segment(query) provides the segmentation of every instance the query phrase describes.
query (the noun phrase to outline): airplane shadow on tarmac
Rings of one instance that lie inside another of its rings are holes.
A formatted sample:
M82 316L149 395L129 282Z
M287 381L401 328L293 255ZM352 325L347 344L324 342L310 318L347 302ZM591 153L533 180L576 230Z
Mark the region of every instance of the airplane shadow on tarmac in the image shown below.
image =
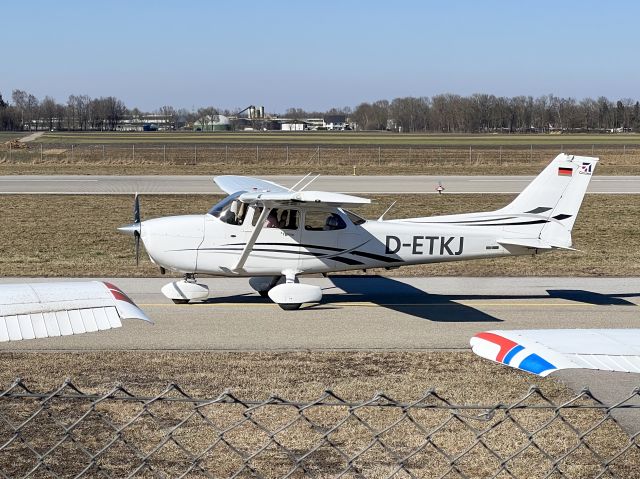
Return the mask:
M547 295L488 295L466 294L452 295L432 294L392 278L380 276L330 276L331 282L345 293L325 293L322 301L333 302L370 302L394 310L432 321L451 322L503 322L500 319L478 310L472 306L458 303L457 301L474 300L506 300L510 299L527 300L556 298L600 306L613 305L638 306L624 297L640 297L640 293L605 294L582 290L547 290Z
M335 287L324 287L322 303L302 308L315 310L320 309L337 308L331 303L370 303L419 318L437 322L502 322L503 320L479 310L472 306L458 303L458 301L473 300L530 300L556 298L600 306L613 305L638 306L624 297L640 297L640 293L636 294L604 294L583 290L548 290L546 295L519 295L433 294L392 278L381 276L359 276L337 275L329 278ZM260 304L270 301L252 293L223 297L209 298L205 303L234 302L248 304Z

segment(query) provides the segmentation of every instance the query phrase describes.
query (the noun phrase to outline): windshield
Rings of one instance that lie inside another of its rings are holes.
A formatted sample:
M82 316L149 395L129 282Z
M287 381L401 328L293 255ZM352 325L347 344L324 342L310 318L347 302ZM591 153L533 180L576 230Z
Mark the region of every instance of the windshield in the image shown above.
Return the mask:
M366 220L358 215L348 210L343 210L351 222L355 225L360 225L366 222Z
M216 217L220 217L221 213L228 209L233 201L237 199L241 194L245 193L245 191L240 191L232 194L213 206L209 211L208 214Z

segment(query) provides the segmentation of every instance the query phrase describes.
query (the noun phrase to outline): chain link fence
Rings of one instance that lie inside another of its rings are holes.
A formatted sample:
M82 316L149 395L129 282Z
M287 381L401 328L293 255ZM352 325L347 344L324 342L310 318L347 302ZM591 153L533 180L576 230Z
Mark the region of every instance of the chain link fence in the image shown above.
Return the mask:
M614 419L617 412L637 409L638 390L616 405L604 405L586 391L557 405L535 386L512 404L455 405L431 389L412 402L401 402L381 393L363 401L349 401L329 391L310 401L291 401L276 396L260 401L246 400L227 391L215 398L195 398L173 383L156 395L143 397L120 385L103 394L86 393L68 381L52 392L35 392L18 379L0 395L0 476L5 478L24 477L152 477L317 478L334 477L355 478L484 477L517 478L548 477L576 478L591 477L640 478L639 437L625 434Z
M536 172L560 151L579 155L598 156L609 166L629 174L640 174L640 145L540 145L416 146L344 145L315 145L221 144L160 144L156 145L140 144L41 144L23 144L17 149L8 145L0 147L0 162L38 164L73 164L139 166L207 166L226 169L262 168L267 167L288 170L297 168L318 171L347 170L352 167L385 170L390 172L438 169L457 168L458 174L461 165L471 169L491 168L495 174L495 167L515 167L520 172Z

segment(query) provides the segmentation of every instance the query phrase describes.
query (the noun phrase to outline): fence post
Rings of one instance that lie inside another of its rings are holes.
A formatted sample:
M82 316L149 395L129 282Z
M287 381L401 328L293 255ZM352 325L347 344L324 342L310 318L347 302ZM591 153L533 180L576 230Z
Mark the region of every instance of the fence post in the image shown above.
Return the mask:
M132 147L132 157L134 163L135 161L135 144L133 144Z
M256 145L256 163L260 162L259 161L259 145Z
M166 163L166 145L163 145L163 163Z
M40 145L40 159L41 163L43 159L43 147L41 143Z
M378 152L378 164L380 167L381 163L381 148L379 145Z
M194 145L194 163L192 164L196 165L197 163L197 145Z
M626 145L627 144L623 145L623 155L626 155Z
M499 151L499 165L501 165L502 161L502 147L500 144Z
M470 144L469 149L469 163L473 162L472 161L472 147Z
M592 144L591 154L593 155L594 153L594 144Z
M288 165L289 159L289 147L287 144L286 149L286 162Z
M102 159L104 162L105 158L105 146L103 143L102 148Z
M531 143L530 148L530 161L532 161L532 156L533 146Z
M320 147L318 144L317 149L318 165L322 164L321 163L320 154Z
M225 163L229 162L228 161L228 145L225 145Z
M74 146L72 143L71 148L71 158L73 162L74 159Z
M12 145L10 141L9 143L9 153L10 161L12 161Z

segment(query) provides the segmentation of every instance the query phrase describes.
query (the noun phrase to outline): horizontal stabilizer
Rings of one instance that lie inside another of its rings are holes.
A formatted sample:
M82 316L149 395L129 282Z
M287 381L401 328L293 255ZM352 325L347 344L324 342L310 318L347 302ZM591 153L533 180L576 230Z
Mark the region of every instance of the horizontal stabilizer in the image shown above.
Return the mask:
M586 369L640 373L640 329L546 329L539 330L488 331L476 334L470 341L473 352L481 357L541 376L545 376L557 370L566 369Z

